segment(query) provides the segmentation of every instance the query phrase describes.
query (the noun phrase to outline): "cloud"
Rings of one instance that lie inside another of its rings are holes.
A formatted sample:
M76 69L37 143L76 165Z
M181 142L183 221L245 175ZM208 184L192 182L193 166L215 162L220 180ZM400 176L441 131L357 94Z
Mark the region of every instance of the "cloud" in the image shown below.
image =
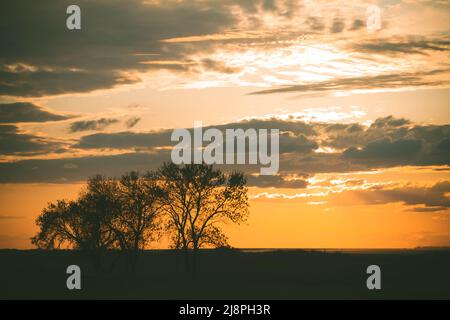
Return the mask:
M78 121L71 123L70 128L70 132L74 133L75 132L87 131L94 130L102 130L111 125L119 122L119 120L110 118L100 118L102 119L94 120L90 120Z
M307 25L309 26L311 30L317 31L321 31L325 29L325 26L322 20L323 19L321 19L317 17L308 17L306 21Z
M317 142L307 137L303 134L296 135L291 132L281 132L279 139L280 149L280 153L289 153L293 152L298 153L309 153L317 149L319 145Z
M9 123L32 122L39 122L58 121L65 120L71 118L70 116L66 116L52 113L41 108L31 103L21 102L14 103L0 104L0 123Z
M366 22L364 20L360 19L355 19L352 24L351 30L358 30L366 26Z
M137 125L138 122L140 122L141 118L137 117L131 117L133 118L129 118L125 123L125 126L129 129L130 129Z
M203 59L202 62L203 67L207 70L210 70L222 73L229 74L240 72L242 70L239 68L235 68L228 66L222 61L218 61L210 59Z
M308 6L300 1L282 0L258 0L250 1L234 0L212 1L152 1L132 0L125 2L116 0L78 1L82 17L82 30L70 31L65 26L65 10L72 2L65 0L57 1L45 0L39 1L21 0L0 3L0 19L5 27L0 29L0 37L5 45L0 53L0 95L30 97L85 92L148 81L149 77L143 74L150 71L167 70L177 73L184 82L168 80L167 86L188 86L194 82L204 80L213 86L269 83L263 76L268 72L282 79L294 80L281 68L264 69L271 63L271 49L280 49L280 53L293 51L305 37L318 38L310 47L322 46L321 36L325 35L331 50L346 53L353 51L361 53L362 57L345 62L349 68L362 69L371 58L373 52L396 53L407 50L414 52L443 52L448 46L448 39L443 36L426 38L411 37L384 39L366 39L365 33L358 31L363 28L367 5L353 2L342 5L341 1L316 1ZM343 33L351 30L355 45L341 47ZM256 64L244 62L248 48L254 53L262 53ZM324 70L331 70L335 77L343 73L332 66L339 60L333 59L325 63ZM388 70L386 61L380 61L377 70ZM399 87L392 79L383 79L384 83ZM315 67L314 58L310 64L306 55L305 65ZM441 63L431 62L429 68L438 68ZM440 85L433 81L422 85ZM439 9L433 8L433 14L439 14ZM216 84L212 81L208 77L215 77ZM298 68L298 64L293 62L292 67ZM348 85L359 87L354 82ZM227 57L234 60L230 64Z
M0 183L28 183L41 182L62 183L83 181L89 177L98 174L114 177L118 177L126 172L134 170L142 172L149 170L155 169L166 161L170 161L170 153L163 151L156 154L146 153L131 153L107 156L88 156L75 158L55 159L46 159L26 160L4 163L0 163Z
M331 28L331 32L334 33L339 33L343 31L345 27L345 23L343 19L338 17L336 17L333 21Z
M343 156L346 158L352 159L377 160L381 159L385 160L394 159L402 159L400 160L412 159L420 153L422 146L421 140L409 140L403 139L392 141L388 139L384 139L382 140L376 141L368 143L365 147L360 150L354 147L352 147L344 151Z
M147 61L184 61L188 54L204 48L163 43L163 39L221 32L224 28L232 25L235 20L227 5L217 2L175 1L153 2L137 0L126 1L106 0L95 1L81 0L76 3L81 8L82 26L81 31L70 31L65 27L66 9L72 2L64 0L56 2L49 0L38 1L22 0L18 1L0 3L0 20L5 27L0 28L0 38L3 44L0 56L0 95L21 96L27 97L76 92L86 92L141 81L136 72L154 69L163 69L186 70L185 66L179 64L153 65L143 63Z
M419 166L450 165L450 125L417 125L404 118L396 118L390 116L376 119L368 128L358 123L308 123L315 135L306 135L308 139L317 143L318 147L312 149L306 153L281 154L280 161L280 167L285 173L298 171L312 173L363 171L381 168L410 165ZM318 151L332 149L326 153Z
M270 89L253 92L250 95L257 95L279 93L287 93L292 92L303 93L326 92L353 90L388 89L408 87L419 87L446 86L450 85L450 81L446 79L436 79L432 76L441 75L446 75L450 74L450 69L437 69L429 71L406 72L404 73L386 74L371 76L354 77L340 78L308 84L296 85L291 85Z
M303 122L285 121L272 119L270 120L254 120L231 123L225 125L211 126L204 127L203 131L213 128L219 129L225 135L226 129L244 129L242 130L254 129L258 132L261 129L278 129L280 130L280 153L287 153L293 152L302 153L308 153L317 148L318 146L316 142L307 136L314 135L313 127ZM133 132L99 133L81 137L79 142L73 146L73 148L88 149L120 149L149 148L173 146L177 143L171 141L171 135L174 130L162 130L158 131L144 132L137 133ZM192 138L194 136L193 129L188 128Z
M450 206L450 198L448 194L450 191L450 181L443 181L429 187L414 186L408 185L404 187L392 189L376 188L366 191L354 191L366 204L383 204L396 202L400 202L408 206L418 206L420 207L409 208L413 211L418 212L432 212L449 210Z
M191 73L202 72L206 69L226 74L236 72L240 69L228 66L222 61L206 57L218 48L222 49L229 40L187 42L173 41L177 39L193 39L214 35L222 35L231 31L242 33L237 38L238 43L245 44L251 39L243 33L247 31L253 32L264 25L264 14L268 13L281 21L293 20L301 7L294 1L273 1L263 0L247 1L235 0L213 1L152 1L132 0L125 2L117 0L80 0L76 3L81 9L82 30L69 31L65 25L66 9L72 2L68 0L55 1L47 0L37 1L21 0L7 3L0 1L0 20L4 27L0 29L0 38L3 44L0 54L0 95L11 96L34 97L59 94L85 92L141 82L140 74L151 70L166 70ZM276 33L273 29L269 37L273 38ZM193 57L201 52L202 58ZM263 35L258 32L257 39Z
M330 124L325 126L325 136L322 142L323 146L331 147L341 149L346 149L352 147L363 147L372 142L385 139L397 140L402 139L411 139L422 140L428 145L437 143L450 135L450 125L417 125L412 123L408 120L403 118L395 118L391 116L377 118L371 125L367 128L357 123L339 124Z
M17 127L13 125L0 125L0 155L38 155L58 150L62 145L61 143L47 138L19 132Z
M82 17L82 30L68 31L65 25L65 10L72 2L65 0L58 1L42 0L38 2L30 0L0 2L0 20L5 27L0 29L0 38L4 44L0 53L0 95L30 97L72 93L87 92L140 82L147 78L143 73L156 70L168 70L181 73L184 82L190 82L187 76L199 76L208 71L222 74L225 78L228 74L240 72L247 83L259 81L247 79L245 71L255 71L247 62L242 65L229 64L223 57L227 52L245 58L246 47L266 54L271 49L295 47L306 36L318 36L325 34L330 36L330 44L334 47L335 39L330 34L340 35L345 31L355 31L363 28L366 6L358 3L346 3L344 7L340 1L318 1L308 7L300 1L284 0L258 0L250 1L234 0L212 1L153 1L131 0L126 2L115 0L78 0ZM360 50L375 50L368 45ZM341 10L337 17L335 8L339 6Z
M292 175L313 175L319 173L364 171L405 165L422 166L450 165L450 125L418 125L406 119L389 116L376 119L368 128L357 122L344 123L314 122L305 122L289 118L285 120L273 118L248 120L215 126L207 126L202 129L216 128L223 132L227 129L279 129L280 133L280 176L276 178L251 178L252 183L267 186L271 183L275 186L302 186L302 181L287 178ZM134 169L132 165L127 169L122 160L122 154L148 154L153 162L146 164L152 167L158 167L165 161L170 161L170 148L178 143L170 141L173 130L163 130L144 132L130 132L97 133L81 136L77 142L67 141L54 141L18 132L16 127L2 125L0 129L0 137L5 143L0 145L0 153L18 156L34 154L54 153L65 151L67 156L68 152L89 154L93 156L75 158L75 162L71 159L61 159L56 165L65 169L61 176L69 171L78 172L77 178L83 176L83 166L79 164L86 158L92 163L90 173L94 173L95 163L99 170L103 168L103 156L109 157L111 172L128 171ZM241 170L248 174L258 173L261 165L223 165L224 170ZM26 172L34 162L16 161L15 166L23 165L21 171ZM23 175L12 167L5 172L12 181L14 174ZM54 182L53 172L49 170L50 180ZM40 177L46 182L46 170ZM71 180L73 172L64 178ZM40 160L44 163L57 160ZM13 165L3 164L4 168ZM106 156L112 153L119 155Z
M399 127L407 125L411 123L408 119L402 118L395 118L392 116L386 116L388 117L378 118L375 121L371 126L371 127L378 128L395 127Z
M173 144L170 139L172 131L170 130L164 130L162 131L158 131L143 133L128 132L108 133L99 133L81 137L80 141L72 147L74 148L85 149L102 149L106 148L115 149L150 148L165 146L169 146Z
M386 39L373 39L355 44L351 46L352 49L361 52L373 54L395 55L406 54L414 54L427 55L433 51L449 51L450 47L450 39L447 35L437 39L421 37L406 37L401 38L397 37Z
M446 208L444 207L418 207L410 209L410 211L422 213L420 212L438 212L446 210Z
M439 155L448 155L450 152L450 137L446 137L448 138L444 138L437 143L433 149L432 152Z
M258 176L250 175L247 179L247 185L251 187L268 188L293 188L297 189L306 188L308 184L307 180L300 179L296 179L290 180L280 175L265 176L259 175Z

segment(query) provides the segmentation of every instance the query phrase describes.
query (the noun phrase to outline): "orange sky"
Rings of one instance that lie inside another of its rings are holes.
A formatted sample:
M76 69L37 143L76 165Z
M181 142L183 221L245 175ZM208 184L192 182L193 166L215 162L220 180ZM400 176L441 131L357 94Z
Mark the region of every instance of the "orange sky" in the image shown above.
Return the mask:
M17 11L20 18L12 19L0 5L0 19L12 26L0 34L9 43L0 49L0 248L31 248L30 238L37 231L33 221L47 203L61 198L74 199L87 177L97 172L117 176L127 171L152 169L161 164L167 145L162 129L191 128L195 121L202 121L205 127L247 123L281 129L283 136L279 179L266 183L257 177L250 184L250 218L244 225L225 227L233 246L257 248L374 248L432 246L450 246L450 107L450 35L450 1L391 0L375 1L233 1L148 1L132 0L123 8L121 3L78 1L84 18L81 32L66 31L64 23L65 3L43 3L38 16L32 6ZM373 31L368 24L368 7L376 5L380 10L381 27ZM254 178L253 168L243 168Z
M343 182L340 186L334 188L335 193L328 195L313 196L327 189L327 183L321 182L322 188L316 189L312 186L300 193L311 196L294 199L270 199L263 197L255 199L260 193L295 195L299 191L294 189L276 189L250 188L250 219L240 226L229 225L225 227L233 246L248 248L404 248L422 246L449 246L448 238L450 226L448 211L443 211L425 214L408 211L408 207L399 202L386 204L368 205ZM0 238L2 247L11 248L32 248L28 238L37 231L34 222L35 217L48 202L63 198L74 199L84 184L2 184L0 188L0 199L2 204L0 216L4 217L0 226L0 234L7 234L12 236ZM381 182L386 183L405 183L405 173L419 185L431 185L435 182L450 178L450 170L443 174L432 170L419 170L415 167L405 169L391 169L375 173L359 173L352 175L345 175L345 179L365 179L365 183ZM344 178L339 174L316 175L317 180L327 179L333 181ZM163 239L161 243L154 243L152 247L161 248L167 244L167 239Z

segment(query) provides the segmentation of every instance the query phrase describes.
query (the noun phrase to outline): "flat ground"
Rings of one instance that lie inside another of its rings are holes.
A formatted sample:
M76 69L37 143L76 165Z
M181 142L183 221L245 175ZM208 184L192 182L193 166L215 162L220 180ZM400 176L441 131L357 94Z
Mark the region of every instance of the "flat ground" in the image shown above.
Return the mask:
M296 250L262 251L224 250L205 250L198 253L195 276L192 270L192 259L170 250L146 251L141 257L134 273L125 266L124 260L119 260L113 270L108 272L97 272L90 262L82 253L75 251L36 251L0 250L0 299L22 298L33 299L53 298L58 299L129 299L133 298L144 299L310 299L314 298L337 299L361 298L366 299L441 298L450 299L450 250L411 250L388 252L361 252L345 253ZM66 287L66 267L73 264L80 265L82 272L82 290L69 291ZM371 291L366 288L366 267L373 264L380 265L382 274L382 290ZM109 265L116 253L110 252L103 259L104 265Z

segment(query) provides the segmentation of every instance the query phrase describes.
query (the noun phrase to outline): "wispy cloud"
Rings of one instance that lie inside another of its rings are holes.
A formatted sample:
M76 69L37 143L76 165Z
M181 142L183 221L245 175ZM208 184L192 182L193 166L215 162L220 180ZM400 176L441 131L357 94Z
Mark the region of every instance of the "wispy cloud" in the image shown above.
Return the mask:
M125 123L125 126L129 129L133 128L134 127L140 122L141 118L139 117L132 117L128 119L127 119Z
M450 80L447 79L450 73L450 69L445 68L428 71L421 71L410 73L399 73L370 76L354 77L341 78L308 84L286 86L270 89L253 92L254 95L280 93L286 93L293 92L300 93L323 92L335 92L340 91L363 90L388 89L404 88L435 87L450 86ZM436 79L435 76L442 76Z
M73 132L90 131L102 130L111 125L118 123L119 121L118 119L108 118L100 118L102 119L92 120L86 120L78 121L71 123L70 128L70 132L75 133Z

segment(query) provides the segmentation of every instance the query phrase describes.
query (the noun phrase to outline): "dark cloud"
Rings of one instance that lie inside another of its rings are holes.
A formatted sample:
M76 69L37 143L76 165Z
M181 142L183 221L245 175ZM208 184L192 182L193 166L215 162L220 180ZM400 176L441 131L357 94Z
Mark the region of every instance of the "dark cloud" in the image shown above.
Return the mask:
M266 11L289 18L297 12L300 6L294 1L287 1L280 9L273 0L244 1L240 0L208 1L181 1L171 0L158 2L135 0L125 2L118 0L100 0L96 1L80 0L76 3L81 9L82 30L71 31L67 29L65 23L67 6L74 3L68 0L52 1L17 0L17 1L0 1L0 37L2 44L0 55L0 95L31 97L76 92L85 92L139 82L138 73L142 71L161 69L184 72L198 72L206 68L228 73L238 71L217 61L192 61L189 57L196 52L209 53L222 46L227 40L218 43L211 41L193 43L170 43L162 40L217 34L229 30L234 30L239 19L232 9L241 8L254 31L261 24L262 18L260 13ZM248 39L244 36L239 41L245 43Z
M317 17L308 17L306 21L307 25L309 26L311 30L316 31L321 31L325 29L325 26L321 19Z
M422 140L410 140L402 139L394 141L387 139L382 140L376 141L368 143L365 147L360 150L354 147L352 147L344 151L343 156L350 159L360 159L377 161L381 158L384 161L392 159L403 160L412 159L420 153L422 146Z
M130 129L137 125L138 122L140 122L141 118L137 117L132 117L127 120L126 119L125 126L129 129Z
M248 129L253 128L257 130L262 129L278 129L282 132L289 132L295 136L303 135L308 136L315 136L318 134L315 128L315 125L310 123L306 123L302 121L295 120L295 117L291 117L286 120L281 120L276 118L268 119L254 119L217 126L212 126L221 130L230 129L238 129L236 128Z
M375 169L388 167L408 165L422 166L441 165L450 165L450 125L417 125L406 119L389 116L376 119L368 128L357 123L342 124L316 123L309 123L315 135L305 135L308 139L317 143L319 147L330 147L337 150L333 153L316 153L317 149L312 148L309 153L280 154L280 169L286 173L300 171L309 173L344 172Z
M295 135L290 132L282 132L279 137L280 153L292 153L290 152L299 153L309 153L311 152L319 147L317 142L307 137L303 134Z
M203 127L204 131L213 127L224 133L226 129L280 129L280 176L275 178L251 178L251 184L268 187L272 182L274 186L301 187L302 182L298 180L284 179L290 175L310 175L321 173L362 171L383 168L408 165L421 166L450 165L450 125L417 125L406 119L389 116L377 119L368 127L355 123L346 124L313 122L307 123L301 121L272 119L264 120L257 119L215 126ZM17 161L13 164L4 163L0 174L5 174L7 181L13 181L16 174L19 181L23 181L23 175L29 175L31 179L46 181L55 181L59 179L85 179L87 174L94 174L96 169L103 170L107 161L110 171L119 173L142 167L158 167L165 161L170 161L170 147L178 143L171 141L172 130L160 130L160 131L140 132L97 133L84 136L71 146L72 151L79 149L88 150L93 153L101 153L105 148L128 153L126 156L122 155L102 157L102 156L60 160L35 160ZM61 146L52 141L18 132L17 127L2 125L0 129L0 138L7 142L0 144L0 154L26 155L32 153L59 152ZM222 165L223 170L237 169L251 175L260 171L261 165ZM331 153L319 152L321 147L331 147L336 150ZM34 167L46 168L39 174L30 169ZM147 162L138 164L135 160L144 158L148 155ZM127 168L125 159L131 159L130 166ZM53 173L51 166L60 168ZM188 129L193 137L192 129Z
M216 126L208 126L203 128L203 132L213 127L219 129L225 135L226 129L244 129L242 130L254 129L258 132L261 129L278 129L280 130L280 153L287 153L293 152L302 153L308 153L317 148L318 146L316 142L306 136L314 136L315 132L312 126L302 122L289 121L273 120L252 120ZM163 130L144 133L127 132L109 133L99 133L81 137L80 141L72 147L86 149L104 149L106 148L113 149L153 148L158 147L173 146L177 143L171 141L171 135L174 130ZM192 128L188 128L192 138L194 134Z
M197 73L206 69L226 73L240 72L236 68L214 60L193 61L190 57L198 53L206 56L227 44L273 46L279 47L288 40L323 32L342 32L345 26L344 18L322 18L305 16L302 1L244 0L202 1L153 1L131 0L126 2L118 0L80 0L75 3L81 7L82 30L67 30L65 23L67 6L74 3L68 0L52 1L17 0L0 2L0 37L2 44L0 55L0 95L30 97L79 92L86 92L139 82L139 72L163 69L180 72ZM265 25L264 12L269 12L285 21L290 18L290 28L259 33L255 32ZM231 39L180 42L167 40L181 38L197 39L201 36L223 33L227 31L242 32L242 36ZM360 28L361 22L354 19L352 29ZM305 23L305 29L298 28L299 20ZM245 19L246 27L242 28L241 19ZM250 37L244 34L249 31L253 33Z
M262 3L263 8L268 11L275 11L277 8L275 1L276 0L263 0Z
M216 33L233 24L235 20L226 3L219 2L167 1L156 4L139 0L126 1L108 0L93 1L81 0L76 3L81 7L82 21L82 30L69 31L65 25L66 9L72 2L66 0L55 2L50 0L36 1L30 0L0 1L0 38L2 42L0 57L0 95L27 96L38 96L71 92L87 92L95 89L112 87L117 85L137 82L140 78L130 75L129 71L148 70L156 66L142 63L146 61L183 61L187 54L204 48L166 44L159 40ZM185 69L182 65L160 64L156 68L168 68Z
M378 128L395 127L399 127L404 126L410 124L410 121L406 119L402 118L395 118L392 116L386 116L388 117L380 118L376 119L372 125L371 126L371 127Z
M83 136L77 144L73 146L74 148L87 149L102 149L106 148L117 149L150 148L174 145L171 141L172 130L165 130L163 131L157 131L145 133L126 132L110 133L99 133L86 136Z
M339 33L343 31L345 27L345 23L343 19L338 17L337 17L335 18L334 19L331 28L331 32L334 33Z
M53 94L61 94L75 92L89 92L96 89L105 88L111 88L118 85L129 84L139 81L137 77L128 77L113 70L103 70L89 69L89 71L77 70L69 70L55 71L41 71L14 73L0 70L0 78L4 81L0 87L0 95L12 96L31 97L41 96Z
M404 186L406 187L391 189L379 188L374 188L367 191L355 191L361 199L362 198L367 204L383 204L387 203L400 202L408 206L421 206L410 209L417 212L426 212L445 211L450 209L450 197L447 195L450 191L450 181L441 181L430 187Z
M355 19L352 24L351 30L358 30L366 26L366 22L364 20L360 19Z
M43 154L54 151L61 147L61 143L53 141L49 139L29 134L21 133L19 132L17 127L13 125L0 125L0 155L36 155Z
M25 183L44 182L61 183L83 181L88 177L100 174L117 177L128 171L134 170L142 172L155 169L166 161L170 161L170 154L166 151L162 151L157 154L143 153L132 153L108 156L89 156L76 158L58 159L49 159L27 160L5 163L0 163L0 183Z
M325 136L321 142L322 146L345 150L340 156L350 165L362 165L361 169L367 169L393 166L398 165L445 165L450 164L450 150L449 145L450 125L415 125L406 119L389 116L376 119L367 129L357 124L333 124L324 126Z
M45 159L26 160L4 163L0 163L0 183L36 183L40 182L59 183L63 183L83 181L87 178L98 174L102 174L108 176L117 177L128 171L134 170L144 172L158 168L165 162L170 161L170 151L166 150L161 150L157 152L136 152L117 155L103 156L90 156L74 158L54 159ZM233 171L238 170L243 172L248 175L248 185L257 187L290 188L306 188L307 182L301 177L306 177L306 174L300 174L298 179L287 179L287 177L282 175L274 176L255 176L254 173L259 173L260 165L218 165L217 167L225 171Z
M349 90L376 89L390 89L406 87L420 87L448 85L450 84L450 80L438 80L428 78L431 76L448 74L450 73L450 69L435 69L437 70L415 72L411 73L386 74L384 75L342 78L301 85L293 85L258 91L251 93L253 95L294 92L300 93L327 92Z
M417 207L415 208L409 209L409 211L418 212L420 213L425 212L438 212L443 211L448 209L444 207Z
M431 51L448 51L450 48L450 41L448 37L444 37L440 39L429 39L413 37L404 38L376 39L352 45L351 49L361 52L373 54L397 55L400 54L417 54L426 55Z
M280 188L306 188L309 183L305 180L301 179L289 180L282 176L278 175L266 176L261 175L257 176L251 175L247 177L247 185L252 187L269 188L273 187Z
M431 143L437 143L446 138L450 137L450 125L418 125L410 128L410 134L419 139L425 140ZM404 131L400 129L399 131Z
M349 133L356 133L364 131L364 127L362 125L355 123L351 124L347 124L335 123L337 124L332 124L325 126L325 131L330 133L331 132L339 132L343 131Z
M216 126L212 126L224 132L228 129L280 129L280 169L290 173L307 172L311 173L322 172L363 170L400 165L440 165L450 163L450 153L448 148L450 133L450 125L438 125L418 126L405 119L389 116L377 119L368 128L357 123L341 124L317 123L305 123L300 121L271 119L267 120L252 120ZM71 148L86 149L93 149L144 150L158 152L158 147L172 147L177 143L170 140L172 130L160 130L162 131L138 132L97 133L81 137L78 143L74 144ZM336 153L326 154L316 152L320 146L336 148ZM203 127L204 131L213 127ZM188 129L193 137L192 129Z
M435 146L433 150L436 154L445 154L449 155L450 153L450 137L446 138L444 138L438 142Z
M0 104L0 123L8 123L31 122L39 122L56 121L65 120L70 118L70 116L65 116L52 113L41 108L31 103L19 102L16 103Z
M238 68L231 67L226 65L223 61L219 61L210 59L203 59L202 62L204 68L208 70L216 71L221 73L230 74L240 72L238 71L242 71Z
M450 125L414 125L409 120L402 118L395 118L391 116L376 119L368 128L366 128L357 123L343 124L331 124L325 126L326 138L322 141L322 145L339 149L345 149L351 147L363 147L369 143L375 141L386 139L396 140L401 139L411 139L422 140L428 145L437 143L450 135Z
M87 131L92 130L102 130L111 125L114 124L118 123L119 121L118 119L106 118L102 118L97 120L92 120L78 121L71 123L70 128L70 132L74 133L75 132Z

